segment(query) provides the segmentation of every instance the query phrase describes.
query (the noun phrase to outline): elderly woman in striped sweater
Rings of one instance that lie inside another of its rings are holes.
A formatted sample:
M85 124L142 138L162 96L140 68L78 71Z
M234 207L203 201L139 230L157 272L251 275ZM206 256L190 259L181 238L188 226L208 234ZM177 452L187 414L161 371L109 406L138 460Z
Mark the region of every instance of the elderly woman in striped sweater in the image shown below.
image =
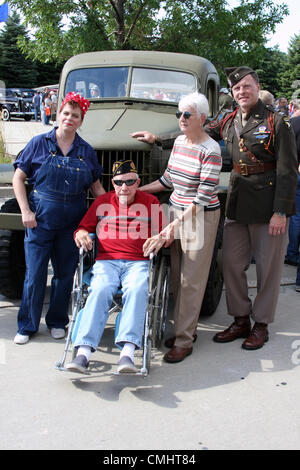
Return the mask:
M172 190L169 202L170 208L170 223L157 237L153 237L146 242L144 248L146 253L157 249L163 244L170 247L171 253L171 264L173 288L175 304L174 311L174 321L175 335L165 341L165 345L171 349L164 357L165 361L171 363L179 362L192 353L192 345L197 337L195 332L208 277L214 246L220 215L220 205L217 194L217 190L222 163L220 145L207 135L203 127L209 111L209 107L206 97L198 92L187 95L179 101L179 110L176 114L179 120L180 130L184 133L176 138L165 172L159 179L139 189L151 193L162 191L167 188ZM147 132L142 132L131 135L141 140L153 142L157 139L154 135Z

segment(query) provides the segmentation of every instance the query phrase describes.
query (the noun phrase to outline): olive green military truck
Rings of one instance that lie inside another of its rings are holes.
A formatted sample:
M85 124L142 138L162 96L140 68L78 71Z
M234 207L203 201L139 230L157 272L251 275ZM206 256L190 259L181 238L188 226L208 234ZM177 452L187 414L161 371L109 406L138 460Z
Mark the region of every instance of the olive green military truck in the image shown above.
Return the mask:
M175 115L181 97L195 91L205 94L208 100L210 110L208 119L213 119L218 113L219 79L216 69L208 60L197 56L175 53L144 51L102 51L77 55L68 60L62 70L59 87L58 110L63 97L72 90L79 93L90 100L90 108L79 131L80 135L93 146L104 169L102 184L107 191L111 189L111 169L114 161L124 159L133 159L144 184L157 179L165 169L171 149L140 142L130 136L131 132L147 130L159 135L170 135L178 133L178 121ZM15 200L9 200L2 206L0 217L0 293L10 297L20 297L24 275L23 233L19 215L10 213L19 211ZM215 311L220 299L223 282L220 260L220 252L223 224L221 221L216 241L215 249L201 314L210 315ZM160 196L162 203L168 199L169 194L164 192Z

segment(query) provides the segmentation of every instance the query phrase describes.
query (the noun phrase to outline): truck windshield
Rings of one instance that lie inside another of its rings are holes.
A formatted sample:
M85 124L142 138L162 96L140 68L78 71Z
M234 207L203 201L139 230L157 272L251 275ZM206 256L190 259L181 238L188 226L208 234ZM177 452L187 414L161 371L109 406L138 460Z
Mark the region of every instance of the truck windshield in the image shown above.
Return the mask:
M101 67L72 70L68 75L65 88L65 94L74 91L91 100L101 98L131 97L141 99L178 102L183 96L196 90L196 79L192 74L181 72L159 69L133 67L130 80L130 67Z
M169 101L178 102L183 96L196 90L196 81L194 76L185 72L181 72L157 69L141 68L134 68L133 70L130 96L140 98L144 98L152 100Z

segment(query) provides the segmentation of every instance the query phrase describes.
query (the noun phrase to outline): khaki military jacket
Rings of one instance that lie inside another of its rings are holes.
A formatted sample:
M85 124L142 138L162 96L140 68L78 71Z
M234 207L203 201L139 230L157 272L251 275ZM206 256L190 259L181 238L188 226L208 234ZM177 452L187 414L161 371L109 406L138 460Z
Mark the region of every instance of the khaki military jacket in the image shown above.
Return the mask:
M267 167L274 165L273 169L258 174L242 175L233 169L230 178L226 208L226 216L241 223L268 223L274 212L280 212L289 216L295 213L295 206L294 202L298 175L298 170L295 137L288 120L281 115L267 108L260 99L251 112L246 123L243 127L241 113L239 108L235 115L228 113L218 122L212 121L206 127L207 133L216 140L224 139L231 158L236 165L246 164L250 166L253 162L250 157L254 155L258 161L268 163ZM243 140L243 150L241 149L239 143Z

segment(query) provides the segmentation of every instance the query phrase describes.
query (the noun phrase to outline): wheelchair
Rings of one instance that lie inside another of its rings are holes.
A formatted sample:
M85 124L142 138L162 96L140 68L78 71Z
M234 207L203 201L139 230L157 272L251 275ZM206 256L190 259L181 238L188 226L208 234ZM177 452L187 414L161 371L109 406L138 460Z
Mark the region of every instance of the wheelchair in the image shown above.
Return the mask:
M164 336L165 331L169 297L170 269L170 260L169 249L162 248L155 257L152 253L149 260L148 302L145 317L143 338L142 345L142 366L134 375L148 376L150 370L151 360L154 355L155 348L159 348ZM76 350L73 346L80 321L80 317L88 296L88 289L92 275L92 267L95 261L96 253L96 239L95 234L90 234L93 240L93 247L91 251L84 252L83 248L79 248L79 262L74 277L71 297L72 307L72 315L69 323L67 336L62 358L55 365L56 370L66 371L65 364L68 353L71 352L73 360L76 354ZM119 316L122 310L122 293L120 288L113 300L112 304L109 311L109 315L117 312L115 331L115 338L116 336ZM117 371L114 375L118 375Z

